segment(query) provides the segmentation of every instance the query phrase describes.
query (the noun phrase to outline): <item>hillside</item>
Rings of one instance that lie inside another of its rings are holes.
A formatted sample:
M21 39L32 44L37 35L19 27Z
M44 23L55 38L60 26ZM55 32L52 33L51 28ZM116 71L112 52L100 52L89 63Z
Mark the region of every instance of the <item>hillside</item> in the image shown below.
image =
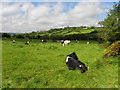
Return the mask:
M14 38L21 38L36 39L50 39L54 40L59 39L69 39L74 40L72 39L76 40L74 39L79 39L83 40L91 38L91 34L93 39L93 35L90 33L93 33L95 31L95 27L93 26L89 27L83 26L80 27L71 27L57 28L51 29L47 31L38 31L36 32L34 31L30 33L18 34L13 35Z
M67 35L80 34L90 33L91 32L95 30L93 28L79 27L66 27L64 28L58 28L52 29L48 31L43 31L38 33L42 36L47 35L60 35L64 36ZM31 32L34 33L36 32Z

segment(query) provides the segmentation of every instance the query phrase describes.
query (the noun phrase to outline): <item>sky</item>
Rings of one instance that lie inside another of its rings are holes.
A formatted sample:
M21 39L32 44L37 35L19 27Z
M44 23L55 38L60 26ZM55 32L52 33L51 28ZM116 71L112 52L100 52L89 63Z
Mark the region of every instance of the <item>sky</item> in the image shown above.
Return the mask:
M95 2L91 2L91 0L87 0L86 2L6 2L8 1L0 3L0 8L2 12L0 12L0 15L2 19L0 19L0 24L2 27L0 30L0 32L25 33L35 31L39 31L48 30L54 28L60 28L68 26L94 26L99 26L98 23L100 21L104 20L107 15L107 12L111 9L114 4L113 2L100 2L96 0L93 1Z

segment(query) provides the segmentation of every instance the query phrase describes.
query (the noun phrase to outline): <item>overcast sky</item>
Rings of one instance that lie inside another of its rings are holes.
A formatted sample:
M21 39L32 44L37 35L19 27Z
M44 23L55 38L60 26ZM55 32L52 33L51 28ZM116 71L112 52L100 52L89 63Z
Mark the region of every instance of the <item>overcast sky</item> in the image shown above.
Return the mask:
M20 2L3 2L2 4L2 8L0 4L0 9L2 9L2 12L0 12L0 16L2 16L2 19L0 19L0 24L2 24L2 29L0 29L0 32L11 32L18 33L30 32L35 31L48 30L52 28L56 28L68 26L78 26L85 25L89 26L93 25L98 26L98 22L103 20L106 16L107 14L105 13L109 11L108 10L112 8L113 4L112 2L90 2L90 0L87 1L89 2Z

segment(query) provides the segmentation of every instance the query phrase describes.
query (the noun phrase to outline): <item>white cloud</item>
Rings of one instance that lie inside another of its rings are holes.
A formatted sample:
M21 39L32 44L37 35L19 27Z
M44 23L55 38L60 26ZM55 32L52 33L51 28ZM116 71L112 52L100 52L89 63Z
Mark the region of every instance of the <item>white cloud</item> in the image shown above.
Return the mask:
M112 8L113 6L114 5L107 4L103 4L102 2L101 7L104 8Z
M41 5L37 7L32 8L34 9L29 10L28 15L29 15L29 19L36 19L34 20L39 19L42 17L45 17L49 15L49 12L51 8L43 5Z
M9 5L4 3L3 6L3 23L2 21L3 26L2 31L5 32L30 32L34 30L35 31L50 29L52 28L66 26L71 26L76 25L74 26L81 25L96 25L97 21L96 17L100 14L104 12L103 11L100 7L100 3L98 2L91 2L89 3L85 2L81 3L80 1L74 8L71 8L71 10L67 12L63 12L65 7L64 4L60 3L55 4L52 6L51 6L48 4L44 4L36 6L35 6L31 3L16 3Z
M56 14L61 13L64 8L64 5L61 3L57 3L59 4L54 5L52 9L54 14Z
M2 4L2 14L5 15L12 15L17 13L20 12L20 7L16 4L12 5Z

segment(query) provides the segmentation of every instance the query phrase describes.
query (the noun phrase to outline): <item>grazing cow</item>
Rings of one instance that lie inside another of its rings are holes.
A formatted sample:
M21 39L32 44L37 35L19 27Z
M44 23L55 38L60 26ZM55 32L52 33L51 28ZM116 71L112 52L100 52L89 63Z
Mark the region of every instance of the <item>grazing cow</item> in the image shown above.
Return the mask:
M48 41L44 40L41 40L41 43L46 43Z
M76 43L80 43L77 39L76 42Z
M87 44L90 44L90 42L87 42Z
M62 45L64 46L69 44L70 42L70 40L60 40L62 41L61 44Z
M74 52L71 54L67 55L66 60L66 65L68 66L69 70L74 70L78 69L82 72L80 73L83 73L88 70L84 63L83 63L80 61L79 61L77 56L75 52Z
M13 39L12 43L16 43L15 39L14 41Z
M61 43L59 44L63 45L64 41L65 40L61 40Z
M28 41L24 43L26 44L24 45L29 45L31 43Z

